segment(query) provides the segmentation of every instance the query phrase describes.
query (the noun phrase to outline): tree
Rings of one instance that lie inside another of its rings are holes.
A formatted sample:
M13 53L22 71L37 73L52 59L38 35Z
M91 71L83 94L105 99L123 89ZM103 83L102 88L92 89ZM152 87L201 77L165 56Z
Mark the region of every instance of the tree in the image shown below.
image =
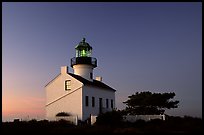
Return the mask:
M175 101L169 100L174 98L175 94L174 92L172 93L152 93L148 91L146 92L137 92L134 94L130 96L128 96L129 99L123 103L127 105L126 109L125 110L127 114L136 115L147 115L160 114L164 114L165 110L166 109L177 108L178 106L179 101Z

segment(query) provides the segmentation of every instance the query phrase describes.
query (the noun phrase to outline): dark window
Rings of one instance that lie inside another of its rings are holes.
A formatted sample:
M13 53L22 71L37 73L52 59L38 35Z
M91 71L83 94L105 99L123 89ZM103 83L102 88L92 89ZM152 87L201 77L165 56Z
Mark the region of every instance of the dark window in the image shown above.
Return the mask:
M95 107L95 97L92 97L92 107Z
M102 102L102 98L99 98L99 113L102 113L102 106L103 106Z
M89 101L88 100L88 96L86 96L85 99L85 105L88 106Z
M111 108L113 108L113 100L111 98Z
M66 80L65 83L65 90L71 90L71 80Z
M90 73L90 79L93 79L93 73Z
M109 108L109 101L110 100L106 99L106 108Z

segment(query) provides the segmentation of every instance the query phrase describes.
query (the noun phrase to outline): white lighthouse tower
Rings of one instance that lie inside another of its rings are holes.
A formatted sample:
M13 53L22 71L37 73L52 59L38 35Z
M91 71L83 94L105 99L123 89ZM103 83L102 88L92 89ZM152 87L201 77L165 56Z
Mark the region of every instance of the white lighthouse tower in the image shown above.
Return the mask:
M72 58L71 61L71 67L73 67L74 73L75 74L80 76L90 81L93 81L93 70L96 66L97 68L97 59L92 57L91 58L92 48L86 41L85 43L85 38L83 38L83 40L75 47L76 51L76 57Z
M45 86L46 96L46 103L45 107L46 111L46 119L51 120L56 120L60 114L67 114L72 120L78 120L84 121L90 118L90 116L97 116L102 113L113 110L115 107L115 94L116 90L112 88L103 82L102 81L102 77L93 78L93 70L97 65L97 59L90 56L92 52L92 47L86 42L84 37L83 39L75 48L76 52L76 56L71 59L71 66L75 73L70 73L67 66L61 66L61 72ZM77 118L73 119L72 118Z

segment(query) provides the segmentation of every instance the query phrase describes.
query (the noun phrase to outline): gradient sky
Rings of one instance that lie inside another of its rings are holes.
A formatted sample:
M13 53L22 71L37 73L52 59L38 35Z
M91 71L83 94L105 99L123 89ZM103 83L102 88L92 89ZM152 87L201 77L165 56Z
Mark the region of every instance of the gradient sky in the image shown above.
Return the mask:
M75 56L75 51L74 47L85 37L87 42L93 47L93 52L92 56L97 58L98 62L98 66L94 71L94 76L102 76L104 82L117 90L116 95L116 107L122 110L125 106L122 102L127 100L128 96L136 92L146 91L157 92L176 92L175 99L180 101L179 107L165 112L170 115L177 115L181 116L188 115L198 117L202 117L202 35L202 3L135 3L83 3L79 2L75 3L19 3L3 3L2 5L2 57L2 71L3 75L2 79L2 106L3 120L10 120L14 118L44 118L45 114L45 93L44 86L60 72L60 67L66 65L70 66L70 59ZM70 67L69 72L74 71Z

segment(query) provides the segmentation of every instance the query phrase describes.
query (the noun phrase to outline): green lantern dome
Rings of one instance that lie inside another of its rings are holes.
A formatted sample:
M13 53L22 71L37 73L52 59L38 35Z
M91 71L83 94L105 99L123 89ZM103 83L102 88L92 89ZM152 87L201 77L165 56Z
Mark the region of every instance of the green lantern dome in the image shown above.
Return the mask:
M97 59L92 57L91 58L92 48L86 41L85 43L85 38L83 38L81 42L75 47L76 53L76 57L72 58L71 61L71 67L73 67L75 65L83 64L90 65L95 68L96 66L97 68Z
M76 57L91 57L92 48L86 41L85 43L85 38L83 38L81 42L75 47L76 51Z

